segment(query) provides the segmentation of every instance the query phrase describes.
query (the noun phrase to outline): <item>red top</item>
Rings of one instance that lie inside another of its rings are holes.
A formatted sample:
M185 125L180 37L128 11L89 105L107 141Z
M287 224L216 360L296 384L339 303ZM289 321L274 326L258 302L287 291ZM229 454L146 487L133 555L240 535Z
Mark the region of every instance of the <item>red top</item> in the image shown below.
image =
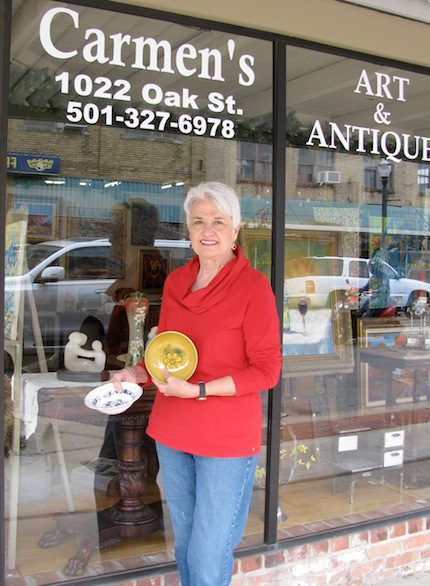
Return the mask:
M260 391L270 389L278 382L281 365L280 326L272 290L265 275L251 267L238 248L236 258L226 264L208 286L193 292L191 288L199 269L199 260L196 256L186 265L169 273L164 286L158 328L159 333L169 330L179 331L190 337L197 347L199 359L197 370L188 382L209 381L231 375L236 386L236 396L208 396L206 401L165 396L157 392L147 430L148 435L166 446L198 455L216 457L242 457L258 453L261 445L261 404Z

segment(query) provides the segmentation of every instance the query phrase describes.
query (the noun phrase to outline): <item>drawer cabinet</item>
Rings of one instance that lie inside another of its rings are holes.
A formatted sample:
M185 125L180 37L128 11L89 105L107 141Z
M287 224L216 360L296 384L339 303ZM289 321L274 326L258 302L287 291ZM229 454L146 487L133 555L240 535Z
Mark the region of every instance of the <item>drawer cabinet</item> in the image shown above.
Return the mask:
M390 431L384 433L384 448L399 447L403 447L405 438L405 429Z
M403 449L399 450L389 450L384 452L383 459L383 467L386 468L386 467L399 466L403 465L404 451Z
M336 439L337 445L334 466L335 473L341 477L345 475L351 475L350 490L350 502L353 503L355 484L358 478L366 478L378 472L383 475L385 469L394 468L402 468L404 461L404 452L406 436L405 429L400 428L388 430L384 429L357 428L343 430ZM400 490L403 490L403 471L400 469ZM335 477L335 487L339 484Z

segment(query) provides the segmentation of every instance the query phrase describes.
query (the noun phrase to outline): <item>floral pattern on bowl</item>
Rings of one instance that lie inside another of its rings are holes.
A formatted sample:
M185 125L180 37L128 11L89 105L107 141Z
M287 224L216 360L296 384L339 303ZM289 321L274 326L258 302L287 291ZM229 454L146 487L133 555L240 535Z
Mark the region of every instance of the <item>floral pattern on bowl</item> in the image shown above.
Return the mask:
M142 394L142 389L140 385L128 382L122 382L123 391L119 394L115 389L113 383L108 383L100 386L90 391L86 396L84 401L86 406L108 415L113 415L121 413L128 409Z

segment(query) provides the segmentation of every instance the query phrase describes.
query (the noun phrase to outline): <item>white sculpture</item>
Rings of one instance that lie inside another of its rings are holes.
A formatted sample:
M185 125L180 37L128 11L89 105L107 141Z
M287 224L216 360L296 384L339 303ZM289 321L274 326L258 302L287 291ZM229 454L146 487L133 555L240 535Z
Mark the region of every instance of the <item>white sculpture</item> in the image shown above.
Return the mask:
M68 342L65 347L64 354L64 364L66 369L73 372L90 372L95 373L104 371L106 363L106 355L102 348L102 343L98 340L92 341L92 350L87 350L83 348L88 339L86 334L78 331L74 331L69 335Z

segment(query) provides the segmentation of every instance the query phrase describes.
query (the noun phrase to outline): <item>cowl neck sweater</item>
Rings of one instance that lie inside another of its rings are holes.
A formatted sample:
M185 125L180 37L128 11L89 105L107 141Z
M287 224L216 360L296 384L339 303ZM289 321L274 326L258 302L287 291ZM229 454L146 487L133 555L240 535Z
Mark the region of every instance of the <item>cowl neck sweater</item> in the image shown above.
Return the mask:
M258 453L261 442L261 392L274 386L278 380L281 366L280 329L273 293L267 278L251 266L238 248L235 258L226 264L206 287L192 292L192 287L199 269L199 261L196 256L186 265L169 273L164 285L159 320L159 332L171 330L182 332L192 339L198 351L198 366L189 383L208 382L227 376L232 376L236 389L236 395L228 397L210 395L206 401L165 396L157 391L147 430L149 436L169 447L202 456L239 457Z
M177 288L176 295L179 302L190 311L195 314L201 314L223 302L228 294L231 286L239 277L240 273L249 265L248 261L243 257L241 250L237 247L235 258L226 263L211 281L204 287L195 291L190 290L196 278L200 267L199 257L195 256L180 272L179 277L176 282Z

